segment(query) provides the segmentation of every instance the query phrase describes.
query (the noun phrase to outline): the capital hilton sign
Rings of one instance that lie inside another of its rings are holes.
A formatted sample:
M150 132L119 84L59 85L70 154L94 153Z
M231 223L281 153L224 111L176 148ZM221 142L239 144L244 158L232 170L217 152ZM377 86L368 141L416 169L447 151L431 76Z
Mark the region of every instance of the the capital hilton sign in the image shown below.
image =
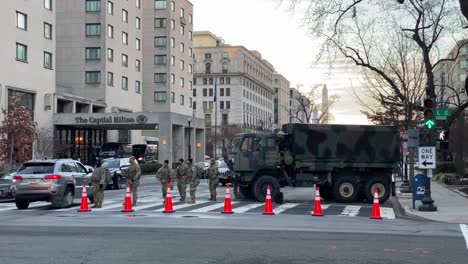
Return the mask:
M98 125L103 124L144 124L148 122L148 117L144 115L139 115L136 117L117 116L99 117L75 117L75 123L83 125L84 124L94 124Z

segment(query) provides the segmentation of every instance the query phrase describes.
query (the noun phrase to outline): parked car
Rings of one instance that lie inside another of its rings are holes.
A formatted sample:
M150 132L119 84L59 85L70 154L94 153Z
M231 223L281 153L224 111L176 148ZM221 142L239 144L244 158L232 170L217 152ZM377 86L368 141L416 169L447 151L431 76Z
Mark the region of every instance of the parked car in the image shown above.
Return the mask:
M206 174L208 169L210 166L210 162L204 161L206 162L198 162L194 163L195 166L204 170L202 172L202 177L200 178L204 179L206 178Z
M224 187L227 183L231 183L231 177L234 172L230 170L224 159L221 159L216 161L217 166L218 166L219 181Z
M129 158L110 158L112 159L107 159L103 161L102 166L103 167L108 169L110 173L113 180L112 183L108 184L107 188L110 189L110 188L117 189L121 189L125 188L126 181L126 177L130 163Z
M27 209L31 202L42 201L50 202L55 207L63 207L67 208L72 206L75 198L81 197L82 193L82 186L85 185L91 202L93 202L92 193L89 186L90 179L89 174L84 165L77 161L69 159L58 159L56 160L33 160L23 163L19 169L14 175L12 179L13 183L12 193L15 198L15 202L18 209Z
M15 173L16 172L12 172L12 173L7 174L0 177L0 199L6 199L4 200L13 199L12 191L12 187L13 183L12 179Z

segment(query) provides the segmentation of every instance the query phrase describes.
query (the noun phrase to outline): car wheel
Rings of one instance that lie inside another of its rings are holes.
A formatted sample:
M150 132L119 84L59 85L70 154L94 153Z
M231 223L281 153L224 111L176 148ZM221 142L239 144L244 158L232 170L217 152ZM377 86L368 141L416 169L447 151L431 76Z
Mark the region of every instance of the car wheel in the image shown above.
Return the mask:
M270 176L260 176L254 183L252 186L252 194L253 196L257 201L264 202L266 198L267 188L267 186L270 186L271 190L271 196L274 201L279 193L280 187L278 182L274 177Z
M28 208L30 203L28 201L24 201L20 200L15 202L16 204L17 209L22 210L26 209Z
M352 176L341 176L337 177L333 185L333 195L336 201L339 202L355 202L358 196L359 192L359 188L356 177Z
M367 201L372 203L374 198L374 193L377 188L378 191L379 203L383 203L389 199L391 191L390 190L390 184L385 180L381 178L371 178L366 181L363 191Z
M74 196L72 191L70 187L68 187L65 192L64 196L63 197L63 202L62 207L65 208L70 208L73 204Z

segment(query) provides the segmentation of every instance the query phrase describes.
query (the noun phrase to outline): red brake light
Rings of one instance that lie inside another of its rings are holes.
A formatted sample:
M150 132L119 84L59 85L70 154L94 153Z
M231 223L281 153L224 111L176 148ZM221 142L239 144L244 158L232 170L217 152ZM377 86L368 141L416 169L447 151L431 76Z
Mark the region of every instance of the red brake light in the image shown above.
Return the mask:
M141 157L139 157L138 160L141 161L144 159Z
M62 177L59 175L47 175L43 177L45 178L43 179L48 180L58 180Z
M22 180L22 176L16 175L15 175L12 180L14 181L12 182L21 181Z

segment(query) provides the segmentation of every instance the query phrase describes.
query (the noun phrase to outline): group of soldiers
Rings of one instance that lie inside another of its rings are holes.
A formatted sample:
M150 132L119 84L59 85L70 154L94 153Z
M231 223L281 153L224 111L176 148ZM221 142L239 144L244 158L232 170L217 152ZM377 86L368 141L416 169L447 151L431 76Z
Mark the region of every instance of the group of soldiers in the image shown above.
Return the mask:
M185 163L183 159L179 159L179 164L175 170L169 168L169 161L165 160L162 167L156 173L156 179L160 181L161 185L164 202L166 197L168 188L172 189L175 178L177 178L177 186L180 197L179 201L184 202L186 199L187 184L189 187L190 200L188 203L194 204L196 197L196 190L202 176L198 168L193 164L193 160L189 159ZM109 171L105 168L101 167L101 163L99 161L91 177L91 184L94 200L94 204L93 208L102 208L102 204L104 199L104 190L108 183L112 181ZM138 188L141 175L141 170L133 155L130 159L130 165L128 170L128 174L126 178L127 183L130 187L133 196L132 201L133 206L137 205L138 195ZM209 180L210 201L216 201L216 188L219 182L218 173L218 168L214 159L210 161L211 165L207 171L207 176ZM236 181L234 181L234 190L235 198L238 198Z

